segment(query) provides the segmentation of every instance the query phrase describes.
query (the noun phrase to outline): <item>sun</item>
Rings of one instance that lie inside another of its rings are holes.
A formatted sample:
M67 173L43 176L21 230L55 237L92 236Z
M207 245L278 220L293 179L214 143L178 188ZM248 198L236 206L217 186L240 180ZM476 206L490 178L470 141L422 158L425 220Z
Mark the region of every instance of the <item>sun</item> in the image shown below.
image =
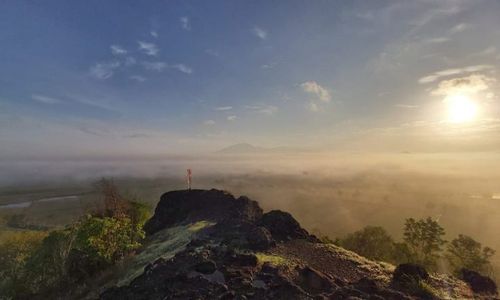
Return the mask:
M448 121L452 123L467 123L473 121L476 117L478 108L476 103L472 99L465 95L461 94L458 94L447 97L446 102L448 106Z

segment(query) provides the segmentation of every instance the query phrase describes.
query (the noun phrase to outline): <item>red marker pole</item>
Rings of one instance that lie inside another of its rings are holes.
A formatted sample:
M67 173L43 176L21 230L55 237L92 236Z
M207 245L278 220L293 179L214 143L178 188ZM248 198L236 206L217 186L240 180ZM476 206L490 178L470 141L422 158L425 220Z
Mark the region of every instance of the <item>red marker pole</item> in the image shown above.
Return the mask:
M190 168L188 169L187 170L187 180L188 190L191 190L192 176L192 172Z

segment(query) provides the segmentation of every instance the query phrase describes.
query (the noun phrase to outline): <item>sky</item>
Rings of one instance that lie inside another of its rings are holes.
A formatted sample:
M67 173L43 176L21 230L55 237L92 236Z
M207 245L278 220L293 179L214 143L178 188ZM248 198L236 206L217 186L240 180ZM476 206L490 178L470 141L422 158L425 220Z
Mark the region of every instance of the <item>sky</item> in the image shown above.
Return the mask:
M299 149L389 151L498 151L500 144L500 105L498 75L500 64L500 0L322 1L98 1L31 1L5 0L0 3L0 159L31 157L78 157L108 155L149 155L199 153L212 152L235 143L248 143L264 147L289 147Z

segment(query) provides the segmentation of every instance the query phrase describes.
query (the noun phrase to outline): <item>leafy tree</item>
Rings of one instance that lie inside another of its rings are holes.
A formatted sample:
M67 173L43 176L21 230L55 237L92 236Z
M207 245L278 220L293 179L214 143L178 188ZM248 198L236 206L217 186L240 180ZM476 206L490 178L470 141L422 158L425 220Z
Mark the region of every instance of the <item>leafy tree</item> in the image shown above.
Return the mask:
M371 259L387 261L392 261L394 252L394 242L390 235L386 232L384 228L376 226L369 226L348 235L339 241L340 246L353 251L361 255Z
M395 242L394 245L393 260L392 262L397 264L408 263L413 261L412 256L412 254L407 244L403 242Z
M113 263L132 251L140 247L140 239L144 238L144 231L138 227L134 230L130 218L126 217L117 218L107 217L102 218L89 216L80 224L76 239L76 248L88 254L95 259L104 261L108 263Z
M50 288L66 280L67 270L67 258L73 246L75 238L75 227L69 227L66 229L53 231L45 238L37 249L28 259L25 267L27 271L27 276L31 286L31 290L36 291Z
M491 267L490 258L495 254L494 250L488 247L482 247L482 245L469 236L460 234L457 238L454 239L448 244L446 257L453 270L457 275L462 268L476 271L483 274L491 272Z
M405 223L404 236L404 240L408 248L412 262L420 264L431 269L435 269L436 267L439 254L442 250L442 246L447 242L442 238L445 234L444 228L440 226L438 222L433 220L429 217L426 219L416 220L412 218L407 219Z
M45 232L38 232L28 231L26 232L14 232L4 236L0 245L0 295L4 295L6 298L10 298L24 294L29 293L29 287L26 283L25 276L26 278L25 266L28 259L36 250L41 243L46 234Z

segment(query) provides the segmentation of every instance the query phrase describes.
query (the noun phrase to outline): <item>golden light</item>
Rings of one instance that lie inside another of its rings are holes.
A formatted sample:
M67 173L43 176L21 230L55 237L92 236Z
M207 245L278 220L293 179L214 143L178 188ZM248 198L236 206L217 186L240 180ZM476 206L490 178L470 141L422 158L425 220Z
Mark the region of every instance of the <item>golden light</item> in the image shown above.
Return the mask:
M446 102L448 106L448 120L453 123L464 123L473 121L476 117L478 108L475 102L465 95L461 94L457 94L455 95L451 95L446 98Z

